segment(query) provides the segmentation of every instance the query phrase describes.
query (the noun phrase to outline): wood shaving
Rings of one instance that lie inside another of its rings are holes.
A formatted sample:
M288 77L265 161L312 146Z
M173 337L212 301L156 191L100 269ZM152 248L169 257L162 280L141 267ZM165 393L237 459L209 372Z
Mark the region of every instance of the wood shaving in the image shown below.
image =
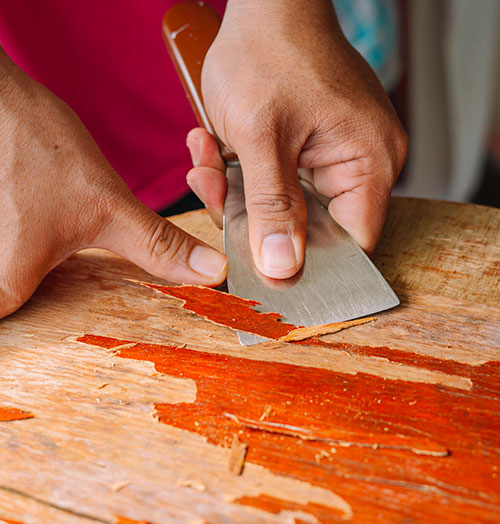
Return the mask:
M112 348L111 349L112 352L115 353L121 350L126 349L132 348L137 346L139 344L136 342L131 342L133 343L128 343L116 346Z
M315 459L316 463L320 464L322 458L326 458L330 457L330 453L329 453L325 450L320 450L320 452L319 453L315 455Z
M326 324L308 327L298 328L292 330L287 334L279 339L280 341L285 342L300 341L312 337L335 333L351 327L375 321L377 317L367 317L365 318L352 320L344 322Z
M259 419L261 421L265 420L270 414L272 411L272 406L266 405L264 408L263 412Z
M223 414L242 427L274 434L299 438L298 442L305 441L310 441L323 442L346 448L353 447L360 447L376 449L394 449L412 452L419 455L423 455L439 457L445 457L449 456L450 452L447 448L437 443L423 439L416 439L410 438L402 442L395 441L390 443L376 443L349 441L339 438L314 434L308 429L275 422L261 421L239 418L234 415L229 413Z
M248 448L247 444L240 442L239 438L236 433L233 438L227 470L236 475L241 475L243 471L244 467L245 460Z
M241 475L243 471L246 456L248 449L248 445L240 441L238 436L236 433L233 438L229 460L227 470L236 475Z
M206 487L200 480L196 479L185 479L187 480L177 481L177 484L180 486L186 487L194 489L198 491L206 491Z
M114 492L118 492L123 489L131 485L133 483L130 481L119 481L110 486L110 489Z

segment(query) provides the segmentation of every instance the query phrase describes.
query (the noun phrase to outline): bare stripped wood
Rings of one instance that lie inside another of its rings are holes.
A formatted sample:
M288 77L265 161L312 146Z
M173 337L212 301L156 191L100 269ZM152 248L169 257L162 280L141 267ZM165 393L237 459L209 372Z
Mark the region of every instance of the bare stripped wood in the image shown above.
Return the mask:
M1 404L34 414L34 418L0 423L0 517L27 524L52 523L116 522L116 514L133 521L158 524L199 522L224 523L355 522L496 522L500 509L500 454L498 406L500 399L500 212L491 208L409 199L394 199L375 262L402 298L402 306L376 316L378 321L322 337L321 346L272 341L253 347L241 347L234 332L179 308L180 302L127 279L163 283L119 257L100 250L83 251L50 273L32 300L17 313L0 322ZM202 211L173 218L180 226L221 248L221 235ZM237 477L227 469L233 435L241 430L241 441L249 445L243 473ZM173 359L160 370L152 358L135 359L146 343L160 345L154 354ZM76 341L85 333L122 341L111 349ZM295 429L277 427L294 419L306 439L291 434ZM397 439L401 449L383 448ZM236 416L239 424L223 413Z

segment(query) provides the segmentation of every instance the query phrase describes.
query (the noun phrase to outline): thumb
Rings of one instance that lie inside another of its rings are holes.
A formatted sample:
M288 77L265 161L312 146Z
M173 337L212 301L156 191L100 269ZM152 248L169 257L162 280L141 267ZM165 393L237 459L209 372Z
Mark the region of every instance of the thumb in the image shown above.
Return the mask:
M117 206L117 211L95 240L94 245L107 249L123 256L155 276L174 282L213 286L220 284L225 280L227 272L227 259L225 255L210 247L152 211L130 194L121 205Z
M298 179L297 168L297 160L281 153L279 148L268 147L239 151L239 157L242 167L244 182L245 198L248 215L249 241L256 267L266 276L279 279L289 278L297 273L303 264L306 232L306 209L303 193Z

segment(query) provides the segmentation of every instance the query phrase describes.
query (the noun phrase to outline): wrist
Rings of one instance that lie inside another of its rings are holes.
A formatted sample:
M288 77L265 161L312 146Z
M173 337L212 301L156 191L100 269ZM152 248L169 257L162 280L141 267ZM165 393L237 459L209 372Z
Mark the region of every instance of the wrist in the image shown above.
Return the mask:
M231 18L244 17L247 23L251 23L256 20L263 22L272 26L292 23L296 28L300 28L304 23L307 24L313 21L317 23L321 22L330 25L338 26L332 0L228 0L224 18Z
M266 48L273 45L273 40L280 46L283 42L301 47L303 45L313 45L316 40L323 41L327 40L335 46L344 46L346 41L337 20L332 0L228 0L221 32L231 36L237 41L246 35L251 37L253 44L263 43Z

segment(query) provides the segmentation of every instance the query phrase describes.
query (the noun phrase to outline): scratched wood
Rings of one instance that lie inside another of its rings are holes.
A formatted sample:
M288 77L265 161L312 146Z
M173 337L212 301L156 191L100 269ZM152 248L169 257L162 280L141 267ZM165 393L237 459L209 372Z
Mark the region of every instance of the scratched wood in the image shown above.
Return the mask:
M477 206L395 198L374 260L403 301L399 308L377 315L377 321L323 337L319 344L269 342L250 348L241 347L234 332L180 308L180 301L135 282L162 283L121 258L100 250L85 250L52 271L28 305L0 323L0 405L34 414L34 418L0 422L0 521L29 524L52 523L116 522L119 514L125 522L290 524L344 522L498 522L500 507L500 210ZM221 236L203 211L175 217L176 223L220 248ZM248 449L241 476L228 470L234 436Z

